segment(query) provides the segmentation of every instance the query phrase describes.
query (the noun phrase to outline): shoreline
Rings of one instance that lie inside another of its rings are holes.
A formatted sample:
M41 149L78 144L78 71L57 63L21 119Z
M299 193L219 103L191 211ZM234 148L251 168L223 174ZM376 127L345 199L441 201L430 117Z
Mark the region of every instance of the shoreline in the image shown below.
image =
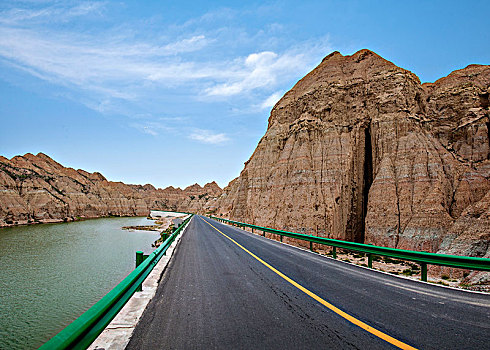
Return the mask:
M92 219L104 218L121 217L146 217L152 220L159 220L159 217L151 217L151 213L154 212L179 213L171 210L167 210L149 209L146 215L128 214L103 215L89 216L69 216L61 218L54 218L35 220L30 219L28 220L17 220L12 223L7 223L4 218L0 223L0 229L5 228L11 227L33 225L42 224L65 223L82 221Z
M18 221L12 224L0 224L0 229L13 227L34 225L45 224L66 223L77 222L94 219L105 218L120 218L141 217L145 217L149 218L149 215L131 215L112 215L90 216L86 216L68 217L56 219L46 219L34 221L30 220L26 220Z

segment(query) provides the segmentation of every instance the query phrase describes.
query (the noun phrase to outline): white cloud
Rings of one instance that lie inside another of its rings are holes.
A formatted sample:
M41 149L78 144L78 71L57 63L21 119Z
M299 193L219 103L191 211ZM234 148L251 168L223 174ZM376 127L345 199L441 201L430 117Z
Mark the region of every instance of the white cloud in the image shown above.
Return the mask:
M245 65L254 68L264 66L270 64L272 64L277 57L278 56L276 53L269 51L265 51L263 52L250 54L245 60Z
M195 129L188 137L193 140L200 141L198 142L209 144L220 144L225 142L229 140L229 138L223 133L213 133L213 132L209 130L199 129Z
M276 104L283 95L282 93L278 91L269 96L261 105L261 107L262 109L271 108Z
M236 63L230 71L238 74L230 74L224 83L219 83L205 90L207 95L214 96L229 96L238 94L261 88L269 89L277 86L277 84L296 75L298 71L302 71L305 67L310 65L310 58L303 53L286 52L280 55L274 52L264 51L265 52L254 53L249 55L244 59Z

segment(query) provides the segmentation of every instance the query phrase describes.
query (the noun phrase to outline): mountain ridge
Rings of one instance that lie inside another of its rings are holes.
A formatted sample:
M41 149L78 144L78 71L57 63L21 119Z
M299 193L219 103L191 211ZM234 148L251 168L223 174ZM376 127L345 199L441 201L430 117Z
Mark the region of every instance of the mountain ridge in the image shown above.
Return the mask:
M82 218L89 218L105 216L143 216L148 214L150 209L186 211L196 211L201 210L205 204L219 196L223 191L214 181L206 184L202 187L197 184L192 185L183 190L179 188L168 187L164 189L157 189L151 184L139 185L110 181L98 172L91 173L81 169L77 170L65 167L44 153L33 154L27 153L23 156L14 156L10 160L0 155L0 227L22 224L50 222L73 221Z

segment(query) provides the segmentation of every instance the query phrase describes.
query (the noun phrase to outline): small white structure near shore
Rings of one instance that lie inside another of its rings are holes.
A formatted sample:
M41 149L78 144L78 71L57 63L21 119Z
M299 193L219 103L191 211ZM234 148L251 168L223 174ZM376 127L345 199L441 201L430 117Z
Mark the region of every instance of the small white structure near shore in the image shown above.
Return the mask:
M180 218L176 218L172 219L173 226L174 228L178 228L183 222L184 221Z
M188 214L174 212L170 211L162 211L152 210L150 211L150 215L152 218L156 218L175 217L183 217L187 215Z

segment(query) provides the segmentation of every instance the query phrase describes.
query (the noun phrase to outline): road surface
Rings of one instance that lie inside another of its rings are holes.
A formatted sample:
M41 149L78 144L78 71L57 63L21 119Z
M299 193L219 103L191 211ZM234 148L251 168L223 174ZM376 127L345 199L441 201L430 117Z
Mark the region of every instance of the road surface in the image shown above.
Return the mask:
M490 349L490 296L445 288L393 276L338 261L261 237L201 216L194 216L189 225L171 262L160 283L155 296L146 309L128 345L128 349L375 349L409 348L430 349Z

